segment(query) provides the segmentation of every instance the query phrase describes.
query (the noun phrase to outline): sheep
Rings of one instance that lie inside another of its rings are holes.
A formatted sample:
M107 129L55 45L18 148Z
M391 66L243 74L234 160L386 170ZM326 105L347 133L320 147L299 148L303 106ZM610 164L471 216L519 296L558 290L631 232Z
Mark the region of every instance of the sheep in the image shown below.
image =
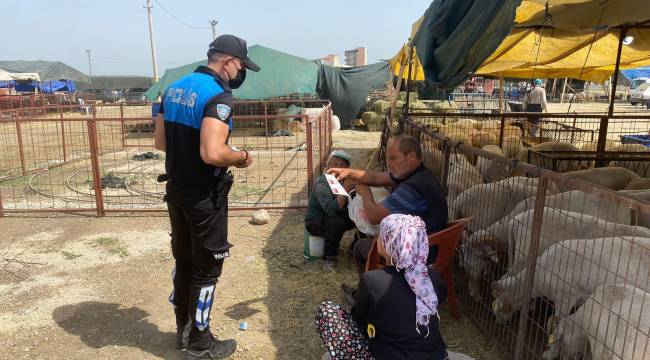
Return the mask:
M504 136L502 147L504 156L511 158L515 158L518 153L523 149L523 145L520 137L516 136Z
M568 143L550 142L545 142L522 150L515 156L516 160L544 168L548 168L549 160L531 154L529 160L529 155L530 151L579 151L574 145ZM561 170L566 171L571 171L578 170L581 164L571 162L567 168Z
M552 334L549 338L549 349L543 353L542 357L547 360L553 360L559 358L567 358L614 359L644 360L650 357L650 338L648 332L650 328L650 314L647 310L650 306L650 294L643 290L630 285L622 284L607 284L598 287L594 292L576 312L561 319L552 326ZM552 319L548 323L555 323Z
M564 176L571 179L579 179L594 184L610 189L618 191L624 189L632 180L640 178L639 176L627 169L619 167L606 167L604 168L595 168L564 173ZM566 190L560 185L560 191Z
M520 203L509 214L487 228L471 234L466 244L462 249L464 267L469 278L470 296L478 297L476 292L478 281L485 270L489 268L490 262L506 264L508 274L514 274L522 268L530 251L532 225L534 209L526 210L521 207L522 203L528 205L530 199ZM602 237L608 234L615 234L619 236L641 236L650 238L650 230L644 227L623 225L581 213L551 208L544 208L538 248L538 253L544 251L550 246L559 241L571 239L585 239ZM612 211L611 218L630 218L630 214L627 209L620 207L611 207L620 210L620 215ZM568 205L577 202L578 199L567 196L560 199L566 203L558 201L558 205ZM558 199L558 195L552 195L547 197L552 204L553 198ZM599 213L597 206L589 212Z
M597 151L597 145L598 143L594 141L589 142L585 143L584 144L580 146L580 151L590 151L592 152ZM611 151L615 147L617 143L613 140L606 140L605 147L605 151Z
M449 162L449 169L447 192L448 201L451 201L467 189L475 185L482 183L482 178L477 168L470 163L465 156L458 154L451 154Z
M618 192L629 197L645 202L650 202L650 190L623 190ZM638 212L632 215L632 219L636 225L642 226L650 228L650 214L642 212Z
M503 179L508 176L509 168L507 165L501 163L495 162L483 157L478 157L476 166L484 182L488 183L498 181ZM496 155L503 156L502 149L495 145L487 145L481 148Z
M639 178L631 181L627 185L624 189L625 190L646 190L650 189L650 178Z
M573 308L595 291L598 286L609 283L628 283L645 290L649 289L650 259L650 238L618 237L566 240L555 244L546 250L536 259L535 270L532 289L526 288L526 280L528 269L523 269L517 273L502 278L492 284L493 301L492 310L498 321L509 321L514 313L529 299L543 296L554 302L555 314L569 314Z
M443 152L432 146L431 147L427 146L423 146L422 153L422 158L423 162L430 165L430 169L436 177L440 177L442 173L442 168L444 161L444 156Z
M543 215L541 230L538 246L538 254L559 241L570 239L587 239L600 237L604 234L614 234L618 236L641 236L650 238L650 229L644 227L619 224L603 220L596 217L571 211L561 210L545 207ZM532 227L534 210L528 210L515 216L508 224L508 274L513 274L518 271L524 266L532 244Z
M476 232L489 226L512 210L516 204L525 199L534 196L537 192L538 179L534 178L518 177L512 177L495 183L481 184L475 185L462 192L454 199L449 200L450 207L449 215L453 219L472 217L473 221L469 224L467 229L471 232ZM547 194L553 194L557 192L555 187L549 184ZM490 203L490 207L486 207L486 202Z
M493 146L498 144L498 140L497 136L490 132L482 131L475 131L471 137L472 145L477 148L481 149L489 145L493 145Z
M641 155L628 155L631 156L640 158L640 161L623 160L617 161L611 161L608 166L615 167L622 167L630 170L642 177L646 177L650 176L650 169L648 159L650 159L650 150L644 146L639 144L624 144L614 148L613 151L624 152L637 152L648 153Z

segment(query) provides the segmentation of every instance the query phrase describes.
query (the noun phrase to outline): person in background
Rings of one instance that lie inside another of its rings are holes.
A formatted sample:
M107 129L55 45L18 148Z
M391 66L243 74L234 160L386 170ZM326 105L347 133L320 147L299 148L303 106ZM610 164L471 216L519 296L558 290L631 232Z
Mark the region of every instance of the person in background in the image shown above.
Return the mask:
M536 79L533 83L533 88L525 95L524 99L525 111L531 113L539 113L546 112L547 110L546 90L542 86L542 79ZM530 135L533 137L537 136L538 126L541 116L531 115L527 118L531 124Z
M425 223L419 217L397 214L386 217L381 223L378 250L386 263L386 267L361 274L356 299L350 313L331 301L323 302L316 313L316 326L327 353L322 359L362 359L391 360L398 359L421 360L440 360L447 359L446 347L439 329L438 307L446 300L447 290L439 274L434 270L427 267L428 245Z
M377 225L387 216L393 214L407 214L421 217L426 225L427 234L435 233L445 228L448 221L448 209L446 199L439 180L422 162L422 152L419 142L413 137L406 135L401 135L388 140L386 154L386 161L388 168L388 172L375 172L344 168L330 168L328 172L335 175L339 180L352 181L356 183L355 188L356 194L362 196L364 210L369 221L372 225ZM354 246L353 253L357 269L361 274L365 269L366 261L374 240L370 238L361 238ZM369 186L393 186L393 193L380 204L376 203ZM437 254L437 246L433 246L429 254L428 263L433 263Z
M348 209L348 197L344 195L337 195L333 194L325 175L321 175L316 181L309 199L307 210L304 219L307 231L312 235L324 238L324 260L331 265L335 265L338 254L338 251L343 234L347 231L356 228L349 216ZM326 170L333 168L349 168L351 161L351 156L343 150L338 150L331 153L326 165ZM351 181L345 181L343 185L348 193L352 187Z

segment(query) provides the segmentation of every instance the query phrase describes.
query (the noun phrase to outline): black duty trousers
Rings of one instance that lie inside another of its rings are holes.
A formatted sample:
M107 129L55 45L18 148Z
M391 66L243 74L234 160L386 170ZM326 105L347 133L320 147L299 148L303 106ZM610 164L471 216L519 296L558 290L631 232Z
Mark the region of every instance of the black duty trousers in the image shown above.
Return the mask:
M177 327L182 328L190 319L195 330L202 331L208 328L210 313L216 284L222 272L224 259L229 257L229 249L232 245L227 241L228 213L227 201L219 202L215 189L189 188L168 183L166 200L171 224L171 247L175 262L175 268L172 274L174 288L169 300L175 308Z

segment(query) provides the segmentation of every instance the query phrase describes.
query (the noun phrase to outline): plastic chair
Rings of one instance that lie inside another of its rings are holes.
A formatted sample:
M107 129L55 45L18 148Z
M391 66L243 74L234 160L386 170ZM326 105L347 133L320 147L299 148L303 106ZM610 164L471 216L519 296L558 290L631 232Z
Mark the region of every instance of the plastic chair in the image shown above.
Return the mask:
M429 246L437 245L439 248L433 267L441 276L447 286L448 296L448 302L451 314L456 319L460 319L460 305L455 290L452 270L453 264L452 260L464 229L471 218L466 218L453 221L448 224L445 229L429 235L428 240ZM368 259L366 265L366 271L369 271L383 268L380 256L377 249L377 237L375 240L368 255Z

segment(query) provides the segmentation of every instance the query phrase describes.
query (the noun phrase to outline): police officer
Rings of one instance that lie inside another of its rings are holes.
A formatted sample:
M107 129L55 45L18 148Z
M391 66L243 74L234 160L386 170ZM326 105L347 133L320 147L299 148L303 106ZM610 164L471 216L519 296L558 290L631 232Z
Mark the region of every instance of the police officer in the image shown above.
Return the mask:
M186 359L210 359L227 357L237 349L236 340L218 340L210 333L209 320L216 283L221 274L224 260L229 256L229 249L232 245L227 241L227 198L233 179L227 167L247 168L254 160L246 150L238 150L227 145L232 125L233 96L231 90L240 87L246 78L246 68L256 72L261 69L248 57L246 41L231 35L221 35L209 45L207 66L200 66L192 73L170 85L163 95L160 113L156 119L155 136L155 148L166 152L166 173L168 178L166 198L171 225L171 245L176 267L172 273L173 291L169 299L175 310L178 348L187 348Z

